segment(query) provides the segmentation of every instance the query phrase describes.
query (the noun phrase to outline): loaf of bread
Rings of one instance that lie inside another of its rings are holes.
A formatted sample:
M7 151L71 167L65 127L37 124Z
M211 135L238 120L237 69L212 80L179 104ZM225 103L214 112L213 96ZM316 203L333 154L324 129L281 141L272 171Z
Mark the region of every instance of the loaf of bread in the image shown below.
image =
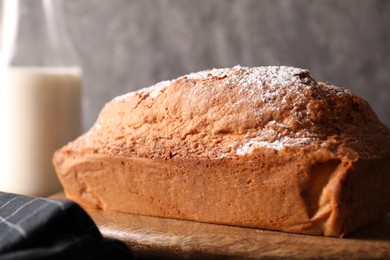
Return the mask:
M316 82L306 70L289 67L246 67L237 66L227 69L215 69L191 74L117 97L105 105L93 127L86 133L56 152L53 159L56 171L67 197L85 206L129 213L299 233L330 236L342 236L382 219L390 211L390 130L379 120L367 102L344 88L335 87L329 83Z

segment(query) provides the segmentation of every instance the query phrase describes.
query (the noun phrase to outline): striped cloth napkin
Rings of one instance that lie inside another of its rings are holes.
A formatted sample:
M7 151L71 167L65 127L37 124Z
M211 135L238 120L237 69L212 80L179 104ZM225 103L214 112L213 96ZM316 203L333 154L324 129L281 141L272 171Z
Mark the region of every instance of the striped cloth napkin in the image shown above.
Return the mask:
M116 259L134 259L132 252L121 242L103 238L97 227L85 211L76 204L70 201L33 197L0 192L0 259Z

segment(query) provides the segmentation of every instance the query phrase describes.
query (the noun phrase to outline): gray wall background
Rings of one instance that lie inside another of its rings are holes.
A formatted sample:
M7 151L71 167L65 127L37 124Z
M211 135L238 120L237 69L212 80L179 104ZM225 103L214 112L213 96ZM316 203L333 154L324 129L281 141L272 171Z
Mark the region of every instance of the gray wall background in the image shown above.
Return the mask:
M390 127L390 1L382 0L355 0L349 1L329 0L325 1L317 0L112 0L108 1L86 0L67 0L64 5L69 31L81 60L84 71L84 90L83 105L84 129L88 129L95 120L102 106L113 97L124 93L151 85L161 80L172 79L187 73L210 68L229 67L238 64L249 66L276 65L285 65L307 68L317 80L331 82L336 85L346 87L368 100L381 119Z

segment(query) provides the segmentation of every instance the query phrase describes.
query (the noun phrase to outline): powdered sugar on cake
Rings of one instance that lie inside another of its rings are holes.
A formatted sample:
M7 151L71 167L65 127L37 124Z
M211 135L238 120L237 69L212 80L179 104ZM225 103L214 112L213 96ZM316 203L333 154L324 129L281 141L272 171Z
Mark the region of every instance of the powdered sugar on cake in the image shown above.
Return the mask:
M114 101L128 101L133 98L137 98L136 116L130 111L126 111L129 115L128 122L121 135L129 139L131 143L141 146L143 142L156 142L158 147L167 147L171 156L196 156L203 155L209 158L225 158L241 156L253 153L257 148L268 148L280 151L288 147L302 147L306 145L318 143L325 138L319 128L322 123L334 118L334 112L328 109L328 101L353 95L350 91L343 88L339 88L327 83L316 82L305 69L284 66L250 67L236 66L232 68L213 69L189 74L170 81L163 81L152 86L118 97ZM189 145L176 146L174 141L179 138ZM158 157L165 156L166 152L163 150L153 156ZM165 128L160 128L160 124L169 127ZM136 153L138 148L133 148Z
M116 101L124 101L128 99L133 97L136 93L139 93L147 96L154 99L158 97L166 88L170 86L171 82L172 81L162 81L152 86L141 89L136 92L132 92L119 96L114 99Z
M282 104L287 103L285 96L287 92L294 93L298 96L303 96L302 91L305 89L309 89L318 87L316 82L310 78L308 70L306 70L293 67L281 66L253 67L253 68L238 66L232 68L214 69L190 74L183 77L193 80L213 80L220 79L219 85L220 87L229 86L236 86L234 91L238 91L238 94L254 102L260 102L267 103L270 108L277 110L282 102Z
M250 140L246 143L243 145L239 146L236 150L236 154L240 156L248 154L250 154L257 148L270 148L277 151L281 151L282 150L286 147L290 147L300 145L304 145L310 143L310 139L308 138L293 138L283 137L282 139L273 141L272 142L268 141L262 141L255 138Z
M264 103L268 110L278 111L285 108L288 103L286 96L296 96L296 99L305 98L304 91L319 87L317 84L310 76L308 71L302 69L284 66L280 67L273 66L269 67L259 67L251 68L236 66L231 69L215 69L198 73L193 73L186 76L190 79L201 80L220 78L220 87L227 86L236 86L235 89L244 99L237 101L234 105L239 106L246 99L254 104ZM304 138L287 135L281 137L280 129L287 130L290 128L282 122L271 120L265 124L263 129L257 132L257 137L250 140L243 144L239 145L235 148L236 152L239 156L252 153L254 149L262 147L270 148L279 151L288 146L294 146L307 144L309 139L303 134ZM261 114L265 111L261 105L260 108L253 107L253 114ZM297 111L295 115L296 118L304 117L304 111Z
M275 90L276 88L290 86L301 82L299 75L308 74L307 70L292 67L282 66L275 66L255 67L251 68L238 65L236 67L230 68L215 69L193 73L183 76L184 77L195 80L203 80L217 78L225 78L226 80L220 83L225 84L233 84L241 87L245 87L253 85L262 86L266 85Z

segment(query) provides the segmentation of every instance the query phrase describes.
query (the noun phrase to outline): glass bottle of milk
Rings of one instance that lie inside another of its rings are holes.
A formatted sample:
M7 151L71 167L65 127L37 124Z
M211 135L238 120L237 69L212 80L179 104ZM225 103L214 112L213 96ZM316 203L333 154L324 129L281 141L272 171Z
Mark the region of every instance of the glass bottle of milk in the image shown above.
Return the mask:
M62 13L61 0L2 0L0 33L0 191L39 196L46 196L61 190L61 186L57 178L52 165L52 158L54 151L79 135L81 130L80 122L81 70L64 27Z

